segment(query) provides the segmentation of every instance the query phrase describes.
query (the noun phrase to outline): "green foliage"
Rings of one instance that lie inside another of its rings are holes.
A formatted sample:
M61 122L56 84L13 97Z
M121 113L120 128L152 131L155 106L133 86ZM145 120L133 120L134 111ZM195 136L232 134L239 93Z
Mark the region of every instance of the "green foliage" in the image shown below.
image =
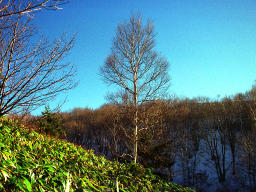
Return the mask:
M46 108L45 106L45 111L42 112L42 116L39 118L38 122L39 128L40 126L40 131L47 134L47 135L60 136L65 134L64 129L62 127L62 122L60 118L60 117L57 116L57 114L52 112L48 106Z
M116 162L111 162L100 156L96 156L93 151L87 151L82 148L55 138L50 138L24 128L11 120L0 119L0 191L41 191L68 191L72 192L89 191L106 191L113 192L117 190L129 192L142 191L180 191L188 192L193 190L186 188L180 186L172 183L168 183L160 179L155 175L152 174L150 169L146 169L138 164L123 164Z

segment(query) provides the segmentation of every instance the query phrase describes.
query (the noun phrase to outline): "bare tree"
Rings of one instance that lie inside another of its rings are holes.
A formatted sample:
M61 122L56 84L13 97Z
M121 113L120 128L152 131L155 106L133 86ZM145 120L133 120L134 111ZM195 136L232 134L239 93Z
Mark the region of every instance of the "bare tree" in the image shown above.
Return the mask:
M61 9L61 7L60 6L68 2L65 0L9 0L3 1L5 0L0 0L0 18L11 17L9 16L20 15L25 15L25 14L30 17L33 17L33 12L39 11L43 9L54 10Z
M140 16L131 16L129 21L118 25L115 36L113 40L112 53L107 58L104 65L101 67L100 72L103 79L106 83L116 85L126 91L132 98L132 104L134 108L134 148L133 152L135 163L137 160L138 132L138 105L145 101L153 99L160 96L165 93L169 86L168 64L167 60L162 57L156 52L153 49L155 41L154 27L149 20L146 25L142 25L142 20Z
M248 101L247 104L249 109L247 111L249 115L249 117L247 121L250 121L250 126L246 127L245 126L243 130L242 128L242 133L239 138L239 144L241 148L240 155L239 153L239 158L241 162L241 169L245 174L246 183L250 186L250 191L255 191L256 187L256 105L255 101L251 101L250 104Z
M28 110L32 110L41 105L47 103L61 92L66 91L72 88L76 85L74 78L75 70L72 64L62 62L65 56L73 46L74 42L74 36L69 40L64 36L53 42L49 42L45 39L41 39L36 42L35 33L33 28L30 24L30 19L25 19L21 16L17 16L11 17L5 17L0 20L0 24L2 27L0 30L0 66L1 70L0 89L0 116L8 113L11 111L19 112L24 109Z

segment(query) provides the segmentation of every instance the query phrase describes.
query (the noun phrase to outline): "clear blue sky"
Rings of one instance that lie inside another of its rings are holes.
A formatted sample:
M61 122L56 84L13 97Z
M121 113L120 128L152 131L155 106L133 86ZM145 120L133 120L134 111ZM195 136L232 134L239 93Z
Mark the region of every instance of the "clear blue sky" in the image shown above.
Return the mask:
M256 79L256 0L128 0L71 0L69 4L63 6L64 10L54 11L44 11L36 15L34 20L41 34L51 39L57 37L64 31L70 34L77 32L77 37L75 46L67 59L76 65L78 69L78 74L77 78L80 82L79 86L72 90L68 94L68 99L62 110L67 111L77 107L84 107L97 108L106 102L104 96L113 88L105 85L98 74L100 67L110 52L110 50L117 25L130 17L131 13L141 13L144 20L149 19L153 21L157 35L156 38L156 50L166 57L170 64L169 73L171 77L171 85L169 93L184 97L206 96L215 99L217 95L226 96L249 90ZM60 96L57 102L63 98Z

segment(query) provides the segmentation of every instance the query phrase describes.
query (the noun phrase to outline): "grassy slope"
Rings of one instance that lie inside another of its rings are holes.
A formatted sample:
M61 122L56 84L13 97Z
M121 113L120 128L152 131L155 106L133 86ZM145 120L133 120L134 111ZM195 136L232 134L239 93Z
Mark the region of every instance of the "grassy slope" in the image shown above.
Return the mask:
M139 165L129 164L124 164L109 161L101 157L94 155L93 151L88 151L67 142L47 137L20 127L10 120L6 120L0 119L0 191L78 191L117 191L117 182L119 187L119 191L192 191L188 188L183 188L175 184L165 182L161 180L156 176L151 173L149 169L146 169Z

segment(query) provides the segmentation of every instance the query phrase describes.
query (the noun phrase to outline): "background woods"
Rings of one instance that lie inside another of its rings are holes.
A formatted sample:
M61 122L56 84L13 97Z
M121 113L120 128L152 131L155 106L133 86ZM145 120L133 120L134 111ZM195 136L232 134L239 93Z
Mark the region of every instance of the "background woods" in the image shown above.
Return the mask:
M198 189L203 189L207 186L227 186L228 183L234 183L228 187L255 190L255 178L256 170L255 159L256 155L255 146L255 113L254 88L244 94L238 94L233 97L225 98L220 101L211 101L207 98L185 99L174 98L167 100L159 100L147 102L138 106L139 116L138 126L140 130L138 134L138 161L147 167L153 167L154 171L166 179L181 183L188 186L192 186ZM104 155L108 159L123 161L133 161L133 150L132 146L133 138L133 105L112 103L103 105L100 109L94 110L86 108L78 108L66 113L59 113L66 133L66 139L77 144L81 145L86 148L93 149L100 155Z

